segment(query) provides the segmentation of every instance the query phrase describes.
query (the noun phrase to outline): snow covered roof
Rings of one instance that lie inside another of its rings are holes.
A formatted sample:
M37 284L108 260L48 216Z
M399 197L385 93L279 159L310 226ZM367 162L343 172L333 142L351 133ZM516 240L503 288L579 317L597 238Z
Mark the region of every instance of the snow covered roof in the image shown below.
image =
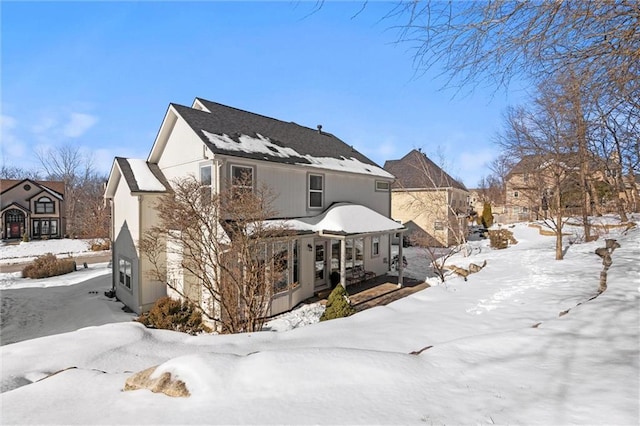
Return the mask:
M336 203L330 207L324 212L317 216L306 218L300 218L285 220L284 224L291 229L299 231L325 232L335 234L361 234L368 233L385 232L404 229L402 225L364 206L355 204L345 203Z
M300 165L382 177L392 179L392 175L352 147L330 133L305 127L292 122L286 122L198 98L196 101L207 109L202 110L174 104L170 104L202 140L209 149L214 153L258 160Z
M132 192L164 192L169 191L170 187L165 177L157 165L141 159L129 159L120 157L116 157L116 161L129 187Z

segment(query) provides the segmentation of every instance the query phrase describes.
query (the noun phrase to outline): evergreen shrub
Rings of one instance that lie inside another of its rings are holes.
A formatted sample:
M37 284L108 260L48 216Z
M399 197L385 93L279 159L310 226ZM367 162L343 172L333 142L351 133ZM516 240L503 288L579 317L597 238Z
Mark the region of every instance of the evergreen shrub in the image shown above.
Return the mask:
M136 321L141 323L149 328L164 329L172 330L187 333L193 335L212 331L202 322L202 314L198 311L193 303L185 300L176 300L169 297L164 297L157 300L153 307L147 312L138 317Z
M482 215L480 219L482 224L485 228L490 228L493 224L493 216L491 207L491 203L485 202L483 208Z
M22 275L25 278L46 278L66 274L74 271L76 267L75 261L71 258L63 259L58 259L53 253L47 253L38 257L31 263L23 268Z
M328 298L325 310L320 319L322 321L345 317L355 314L355 308L348 302L348 294L342 285L337 285L333 291L330 294Z

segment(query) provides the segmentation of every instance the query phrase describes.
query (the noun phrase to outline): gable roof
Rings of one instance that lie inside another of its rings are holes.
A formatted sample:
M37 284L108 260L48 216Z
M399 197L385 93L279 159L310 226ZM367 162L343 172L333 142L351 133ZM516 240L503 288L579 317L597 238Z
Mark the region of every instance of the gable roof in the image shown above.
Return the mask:
M120 157L115 157L115 163L119 168L131 192L166 192L171 188L164 175L156 164L149 163L141 159L131 159Z
M288 164L293 164L393 178L389 173L352 147L330 133L305 127L292 122L287 122L205 100L197 97L194 102L205 109L197 109L174 104L170 105L186 122L212 152L218 154Z
M534 154L524 155L511 169L505 178L510 179L515 174L533 173L549 166L553 164L557 164L566 169L574 169L579 167L579 158L575 154L569 153L564 154L547 155L539 154ZM597 164L591 159L593 171L598 168Z
M30 183L38 186L49 192L58 198L63 199L65 191L65 187L64 182L60 181L45 181L35 180L27 178L27 179L18 180L8 179L0 179L0 194L8 191L18 186L23 183Z
M3 208L2 208L1 212L3 213L8 210L16 208L26 213L30 213L31 212L30 209L24 206L17 202L13 202Z
M453 178L442 169L434 163L423 153L414 149L406 155L400 160L390 160L385 162L384 169L397 177L391 188L398 189L428 189L445 188L450 187L467 191L465 186Z

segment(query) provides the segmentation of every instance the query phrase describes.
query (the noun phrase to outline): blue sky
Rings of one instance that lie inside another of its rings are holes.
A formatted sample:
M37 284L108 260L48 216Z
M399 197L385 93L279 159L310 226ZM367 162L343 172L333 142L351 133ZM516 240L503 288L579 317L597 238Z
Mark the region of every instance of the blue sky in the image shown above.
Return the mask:
M107 173L115 156L146 158L170 102L190 106L195 96L313 128L319 124L381 165L387 160L398 159L414 148L420 148L439 164L443 157L448 172L473 188L487 171L484 165L499 153L491 138L500 127L504 107L522 98L517 94L476 89L470 94L453 98L453 90L441 90L444 80L436 78L437 71L417 77L413 69L411 44L396 44L398 21L381 19L393 7L393 3L369 2L361 13L362 2L327 2L314 14L315 2L3 2L1 6L1 66L2 162L27 168L38 167L33 150L70 144L92 154L98 171Z

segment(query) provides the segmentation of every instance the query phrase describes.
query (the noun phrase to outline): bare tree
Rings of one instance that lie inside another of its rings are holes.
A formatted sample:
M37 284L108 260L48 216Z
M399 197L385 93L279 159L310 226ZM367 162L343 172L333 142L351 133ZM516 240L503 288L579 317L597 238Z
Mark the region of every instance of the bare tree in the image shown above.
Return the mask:
M422 247L425 255L432 265L434 273L444 282L446 271L445 262L450 257L466 248L468 204L466 188L445 172L443 167L437 165L420 151L414 151L399 166L393 165L390 171L399 177L396 183L397 187L394 196L402 209L403 221L407 223L412 222L417 225L409 237L413 244ZM444 164L444 158L440 151L440 162ZM401 170L393 169L401 166ZM411 231L411 225L407 225Z
M499 142L506 151L516 157L527 158L527 190L522 195L538 202L538 206L547 208L551 214L545 217L545 222L556 234L556 260L563 259L563 236L562 230L566 221L567 206L575 205L576 193L579 202L580 197L578 173L579 160L574 139L574 132L561 99L554 90L555 85L541 85L540 92L534 104L528 107L512 107L507 111L504 131Z
M39 173L34 170L28 170L15 166L3 164L0 167L0 178L3 179L17 180L28 179L39 180L40 178Z
M574 0L546 2L497 0L465 2L430 0L415 0L408 2L399 2L387 16L407 20L400 28L400 40L411 43L416 50L414 58L416 67L423 70L442 66L448 75L450 85L475 85L485 83L505 88L515 76L541 81L550 75L558 75L572 69L589 76L586 86L587 90L630 93L637 88L640 63L640 10L636 0L609 1L605 0L588 1Z
M105 225L111 212L104 206L103 193L103 186L108 177L96 173L92 157L82 152L78 146L65 145L54 148L44 149L35 152L47 179L65 182L65 201L67 233L75 236L109 238L109 227Z
M164 282L178 296L192 301L219 332L227 333L259 331L268 312L274 288L289 285L288 276L296 247L287 235L286 228L281 222L268 220L276 216L271 207L273 196L267 187L251 188L251 184L240 180L236 181L220 194L213 194L193 177L172 181L173 192L161 198L156 207L160 222L146 233L140 245L142 252L152 265L151 278Z

